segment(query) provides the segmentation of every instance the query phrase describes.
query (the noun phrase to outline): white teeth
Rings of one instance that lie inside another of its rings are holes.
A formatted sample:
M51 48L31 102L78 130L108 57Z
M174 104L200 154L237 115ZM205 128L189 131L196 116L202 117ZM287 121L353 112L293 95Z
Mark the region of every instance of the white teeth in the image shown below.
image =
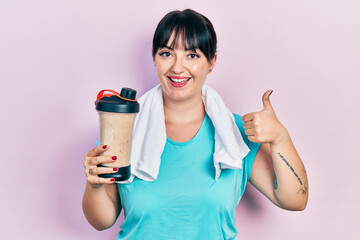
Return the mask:
M168 77L172 80L171 81L178 83L180 83L188 80L191 78L181 79L174 79L170 77Z

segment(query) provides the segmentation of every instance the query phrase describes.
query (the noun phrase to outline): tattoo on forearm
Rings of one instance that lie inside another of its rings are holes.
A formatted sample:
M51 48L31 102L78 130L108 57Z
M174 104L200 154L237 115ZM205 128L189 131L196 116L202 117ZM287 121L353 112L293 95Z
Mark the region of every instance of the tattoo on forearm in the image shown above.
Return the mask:
M276 174L274 171L274 189L277 190L278 186Z
M303 184L300 178L293 168L284 157L284 156L279 153L281 152L278 152L278 154L282 160L283 160L293 173L299 182L301 186L302 184L303 186Z
M305 181L304 188L300 188L297 193L297 194L301 193L302 195L306 195L308 191L308 185L307 181Z

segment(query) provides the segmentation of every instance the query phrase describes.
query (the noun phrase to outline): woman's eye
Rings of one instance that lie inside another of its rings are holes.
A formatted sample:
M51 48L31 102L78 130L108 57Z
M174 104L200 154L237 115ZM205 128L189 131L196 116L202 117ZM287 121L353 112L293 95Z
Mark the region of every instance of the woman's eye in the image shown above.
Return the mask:
M171 56L170 52L160 52L159 55L162 56L167 57Z
M198 58L200 56L196 54L189 54L189 57L192 59Z

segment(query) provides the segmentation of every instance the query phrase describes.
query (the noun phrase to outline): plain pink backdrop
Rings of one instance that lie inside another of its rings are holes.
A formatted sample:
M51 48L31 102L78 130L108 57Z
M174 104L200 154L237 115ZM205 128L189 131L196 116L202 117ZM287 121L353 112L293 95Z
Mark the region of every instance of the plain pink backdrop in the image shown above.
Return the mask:
M359 1L341 0L225 1L154 1L36 0L31 1L7 0L0 2L0 73L1 85L0 124L1 168L0 239L87 239L115 239L124 213L110 230L98 232L88 224L82 212L81 204L85 181L83 166L84 155L93 147L98 135L98 117L93 104L98 91L105 88L119 90L123 85L137 89L140 95L158 83L151 55L152 36L158 22L167 12L176 9L192 8L206 15L213 23L218 35L218 62L206 82L221 94L231 111L241 115L262 109L261 96L267 89L274 89L271 100L279 119L288 129L308 171L310 194L307 209L302 212L290 212L279 209L249 185L237 211L238 239L358 239L360 206L359 141L360 131L359 94L360 26Z

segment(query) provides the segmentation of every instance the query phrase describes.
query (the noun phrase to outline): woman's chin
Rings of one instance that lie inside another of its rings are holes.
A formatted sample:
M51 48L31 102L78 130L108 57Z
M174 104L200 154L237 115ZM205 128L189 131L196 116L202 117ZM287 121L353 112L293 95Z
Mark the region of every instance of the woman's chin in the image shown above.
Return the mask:
M185 100L189 99L189 94L188 94L184 91L181 92L177 90L173 91L170 90L169 92L164 92L165 97L172 100L173 101L181 102L182 101L187 101Z

